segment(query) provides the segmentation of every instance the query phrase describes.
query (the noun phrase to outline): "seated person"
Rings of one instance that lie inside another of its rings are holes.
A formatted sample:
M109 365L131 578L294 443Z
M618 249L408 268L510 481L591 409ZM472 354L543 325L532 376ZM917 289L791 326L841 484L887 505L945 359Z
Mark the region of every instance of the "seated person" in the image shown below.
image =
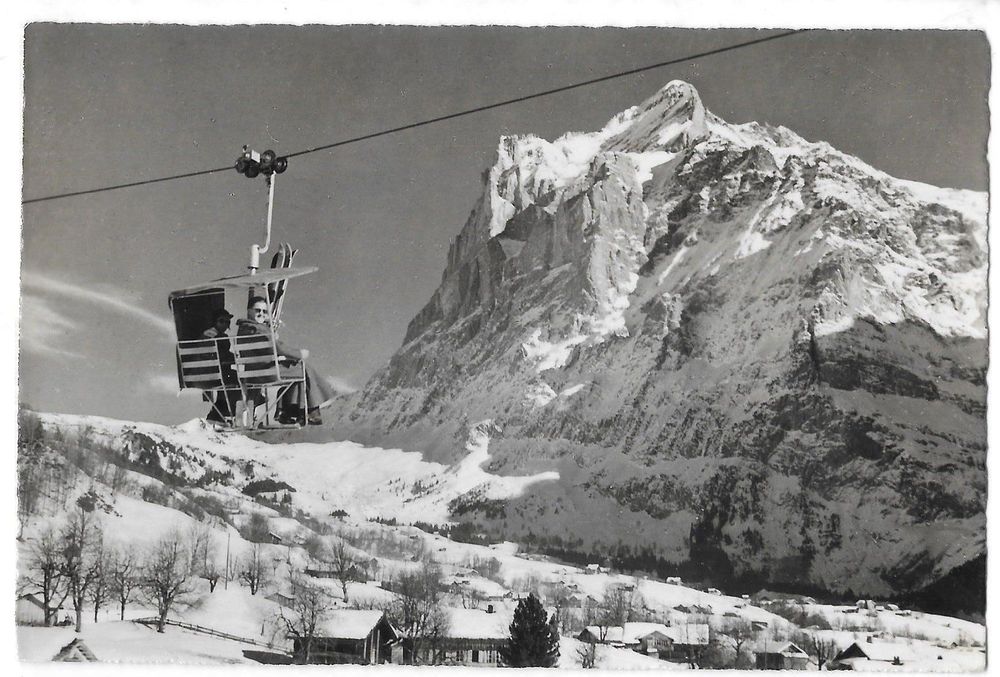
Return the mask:
M241 393L237 390L220 390L217 395L215 405L207 416L207 420L214 422L224 422L226 418L234 415L234 408L235 402ZM217 341L217 347L222 373L223 383L228 387L238 388L238 382L234 367L235 360L228 340ZM214 314L213 325L202 332L202 338L209 339L228 338L228 332L233 316L227 310L221 309ZM206 399L210 401L210 396L206 392Z
M335 392L308 364L305 368L305 386L309 408L308 412L304 411L301 389L298 385L288 389L279 404L281 409L277 412L278 421L283 423L302 422L307 420L310 425L317 425L322 423L319 411L320 406L324 405L334 397ZM260 334L274 337L278 356L296 362L307 359L309 354L308 349L296 349L281 342L274 333L269 323L271 314L267 300L262 297L253 297L248 305L248 316L246 320L238 320L238 335Z

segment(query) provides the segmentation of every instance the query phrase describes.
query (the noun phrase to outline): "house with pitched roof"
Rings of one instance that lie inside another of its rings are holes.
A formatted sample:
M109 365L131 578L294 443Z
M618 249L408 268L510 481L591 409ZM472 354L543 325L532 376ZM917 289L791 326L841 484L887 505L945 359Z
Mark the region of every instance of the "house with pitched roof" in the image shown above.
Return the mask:
M902 666L914 663L926 658L917 646L895 642L881 641L870 636L866 641L853 643L835 656L827 665L828 669L850 669L868 671L883 669L885 665Z
M460 665L472 667L497 667L499 663L499 652L510 637L510 625L513 619L513 610L491 605L484 609L447 608L448 628L435 644L439 662L451 665Z
M52 659L53 662L96 662L98 660L90 649L86 645L81 638L76 638L61 649Z
M668 626L661 623L632 622L619 626L587 626L576 638L586 643L598 643L629 648L648 655L654 655L665 660L687 660L691 651L696 651L708 646L709 640L709 629L707 624L684 624L676 626Z
M382 610L337 609L329 612L320 623L312 640L309 653L309 663L332 664L357 664L374 665L391 662L392 647L402 638L399 631L394 628ZM297 658L303 658L305 651L304 643L300 638L292 637L293 642L292 653Z
M757 669L772 670L809 670L810 660L808 653L790 641L767 641L759 640L749 644L749 650L754 658L754 664Z

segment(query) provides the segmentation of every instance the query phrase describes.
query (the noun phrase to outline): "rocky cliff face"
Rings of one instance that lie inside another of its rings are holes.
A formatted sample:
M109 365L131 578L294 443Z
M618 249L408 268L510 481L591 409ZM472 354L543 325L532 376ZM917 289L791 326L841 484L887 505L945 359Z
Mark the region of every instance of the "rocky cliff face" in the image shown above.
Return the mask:
M425 450L441 461L456 460L472 424L491 418L490 470L503 473L556 470L560 477L500 506L477 501L475 491L452 507L457 519L473 519L514 539L530 535L567 549L642 548L668 561L693 563L721 578L740 575L883 595L922 587L985 551L986 195L897 180L823 143L810 143L783 127L728 124L706 110L692 86L675 80L642 104L617 115L599 133L568 134L553 142L533 137L503 137L481 196L450 251L440 287L409 325L403 345L381 372L331 414L338 436Z

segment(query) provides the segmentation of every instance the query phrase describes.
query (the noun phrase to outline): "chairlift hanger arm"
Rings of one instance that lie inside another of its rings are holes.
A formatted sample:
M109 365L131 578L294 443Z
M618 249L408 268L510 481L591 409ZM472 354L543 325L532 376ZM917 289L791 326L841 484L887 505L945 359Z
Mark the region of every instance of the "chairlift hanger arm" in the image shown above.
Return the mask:
M305 266L296 268L267 269L253 274L246 274L222 278L174 291L170 295L171 299L203 293L213 290L224 290L247 289L253 287L257 287L287 279L298 277L316 272L318 268L314 266Z
M262 153L255 151L244 145L242 154L237 160L235 165L236 171L251 179L263 173L268 187L268 207L264 241L263 245L255 244L251 245L250 254L250 263L248 267L252 274L258 270L260 254L268 251L271 239L274 192L277 174L283 173L287 168L287 158L278 156L273 150L267 150Z

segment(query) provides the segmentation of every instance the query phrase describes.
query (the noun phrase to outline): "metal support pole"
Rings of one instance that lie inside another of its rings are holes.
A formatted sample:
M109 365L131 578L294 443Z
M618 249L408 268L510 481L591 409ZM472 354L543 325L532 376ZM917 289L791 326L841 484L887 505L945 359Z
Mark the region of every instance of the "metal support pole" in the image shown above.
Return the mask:
M273 204L276 179L276 174L265 176L266 182L268 186L268 200L267 215L264 245L255 244L251 245L249 270L251 275L256 273L259 266L259 262L260 254L267 252L269 248L272 226Z

